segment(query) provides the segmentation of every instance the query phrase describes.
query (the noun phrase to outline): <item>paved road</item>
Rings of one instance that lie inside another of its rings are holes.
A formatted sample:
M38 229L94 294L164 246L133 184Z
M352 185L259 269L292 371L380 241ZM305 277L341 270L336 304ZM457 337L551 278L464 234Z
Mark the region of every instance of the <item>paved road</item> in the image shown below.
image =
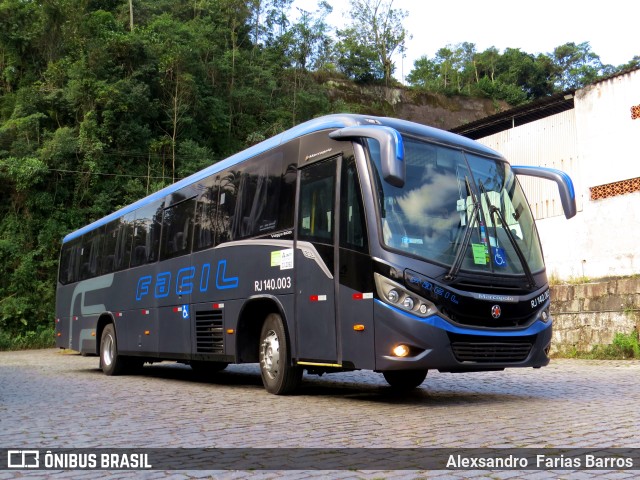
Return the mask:
M0 352L0 448L102 448L117 447L148 448L183 447L325 448L522 447L543 448L640 447L640 361L556 361L541 370L523 369L472 374L443 374L431 371L422 387L401 396L391 391L381 375L369 371L306 377L299 395L277 397L264 392L256 365L231 366L208 381L195 376L189 367L168 363L146 366L141 375L108 378L98 370L98 359L52 350ZM101 472L114 478L190 478L194 477L235 478L364 478L548 478L549 472L532 471L520 472L311 471L121 472ZM635 478L639 471L582 471L557 473L564 478ZM39 477L96 478L96 472L29 472ZM15 478L17 472L0 471L0 480Z

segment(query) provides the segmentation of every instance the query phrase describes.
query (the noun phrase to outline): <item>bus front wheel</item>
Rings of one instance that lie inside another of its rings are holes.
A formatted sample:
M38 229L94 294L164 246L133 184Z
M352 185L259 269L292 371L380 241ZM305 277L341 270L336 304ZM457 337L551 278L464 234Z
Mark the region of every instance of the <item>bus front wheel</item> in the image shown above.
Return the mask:
M393 387L400 390L407 390L416 388L423 383L427 375L427 371L415 370L400 370L398 371L387 371L383 372L383 375L388 384Z
M259 355L261 375L264 387L269 393L281 395L293 392L300 384L303 372L300 367L289 365L289 347L282 318L279 314L272 313L267 316L261 330L259 349Z

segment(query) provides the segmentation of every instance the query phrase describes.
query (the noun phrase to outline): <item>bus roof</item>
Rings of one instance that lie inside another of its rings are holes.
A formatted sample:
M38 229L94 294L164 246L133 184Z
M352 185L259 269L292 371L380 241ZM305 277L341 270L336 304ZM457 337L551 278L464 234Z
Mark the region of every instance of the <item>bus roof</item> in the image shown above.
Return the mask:
M298 137L324 130L363 125L381 125L393 128L401 132L416 135L433 141L495 157L502 158L497 152L475 141L453 133L409 121L393 118L351 114L334 114L321 117L305 122L207 167L183 179L75 231L64 237L63 244L136 210L141 207L161 199L181 189L222 171L234 165L263 153Z

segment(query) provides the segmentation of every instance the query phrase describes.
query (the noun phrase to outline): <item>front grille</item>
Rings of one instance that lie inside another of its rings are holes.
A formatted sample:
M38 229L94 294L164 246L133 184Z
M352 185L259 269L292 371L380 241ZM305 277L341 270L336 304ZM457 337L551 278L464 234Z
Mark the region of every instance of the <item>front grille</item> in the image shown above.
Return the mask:
M224 353L223 328L223 315L222 310L209 310L207 311L200 311L196 312L196 349L197 353Z
M452 350L456 359L460 362L487 363L506 363L521 362L527 359L533 346L534 337L519 337L512 339L507 338L485 337L480 337L450 334Z

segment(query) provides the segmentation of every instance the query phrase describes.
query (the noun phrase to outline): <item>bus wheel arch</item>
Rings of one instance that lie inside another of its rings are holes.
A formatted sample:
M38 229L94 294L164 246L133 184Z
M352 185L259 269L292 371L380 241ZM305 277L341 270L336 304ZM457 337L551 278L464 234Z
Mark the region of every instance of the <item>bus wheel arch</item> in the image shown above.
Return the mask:
M113 317L110 313L106 312L99 317L96 327L96 350L95 352L97 356L100 356L100 353L102 334L106 325L110 324L114 324L115 329L115 322Z
M240 312L236 329L236 357L238 363L259 363L259 352L257 347L260 341L260 336L262 327L268 315L274 313L279 314L282 318L285 325L285 331L287 327L282 305L275 297L264 296L251 298L244 303ZM287 339L291 338L287 331Z

